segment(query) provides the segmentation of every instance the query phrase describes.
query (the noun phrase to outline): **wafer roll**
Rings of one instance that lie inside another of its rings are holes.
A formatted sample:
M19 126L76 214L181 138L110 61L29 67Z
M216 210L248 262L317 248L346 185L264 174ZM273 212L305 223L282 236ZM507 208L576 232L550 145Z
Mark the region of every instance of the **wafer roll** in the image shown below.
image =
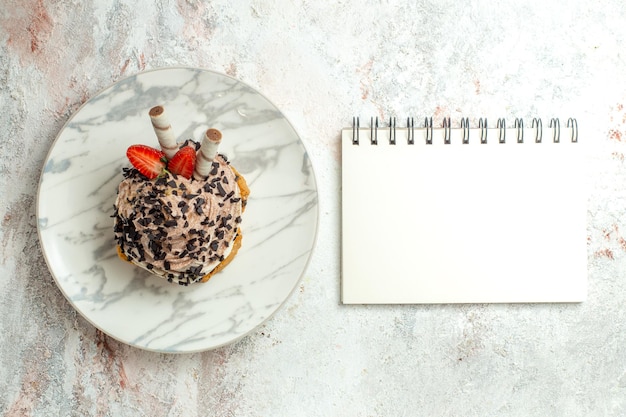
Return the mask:
M193 176L198 180L206 179L212 169L212 164L218 149L222 136L221 132L216 129L208 129L205 133L201 146L197 153L196 163Z
M162 149L168 159L171 159L178 150L177 142L167 115L163 106L158 105L149 110L149 114L155 133Z

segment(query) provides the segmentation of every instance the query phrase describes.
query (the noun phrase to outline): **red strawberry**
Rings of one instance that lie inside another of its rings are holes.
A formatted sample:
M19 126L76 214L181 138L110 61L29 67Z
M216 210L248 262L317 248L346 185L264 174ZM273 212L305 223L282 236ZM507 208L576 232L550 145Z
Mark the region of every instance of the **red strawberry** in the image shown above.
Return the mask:
M150 179L156 178L160 174L162 173L166 165L166 161L164 153L157 149L144 145L132 145L127 150L126 155L133 166L143 175Z
M185 146L176 153L168 163L168 170L172 173L183 176L188 179L191 178L194 171L196 160L196 149L190 146Z

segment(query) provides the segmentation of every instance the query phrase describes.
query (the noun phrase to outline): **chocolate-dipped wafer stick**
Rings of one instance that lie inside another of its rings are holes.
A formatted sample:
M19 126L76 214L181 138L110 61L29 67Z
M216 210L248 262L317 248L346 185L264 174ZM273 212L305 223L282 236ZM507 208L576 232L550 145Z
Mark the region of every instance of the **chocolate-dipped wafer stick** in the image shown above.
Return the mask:
M168 159L171 159L178 150L178 145L164 107L159 105L150 109L149 114L154 130L162 149Z
M196 163L193 175L196 180L206 179L212 168L213 159L217 153L218 148L221 141L222 135L219 130L211 128L206 131L200 148L197 153Z

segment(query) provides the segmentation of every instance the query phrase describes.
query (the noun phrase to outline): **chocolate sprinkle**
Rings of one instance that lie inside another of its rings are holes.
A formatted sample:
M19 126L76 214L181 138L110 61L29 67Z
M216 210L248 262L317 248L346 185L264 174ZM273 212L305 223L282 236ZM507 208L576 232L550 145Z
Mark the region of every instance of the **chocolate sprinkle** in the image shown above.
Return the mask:
M193 179L188 180L171 173L166 173L153 180L146 179L135 168L123 168L123 177L134 184L134 191L136 196L124 195L122 202L133 207L134 212L119 213L117 205L113 205L114 229L115 237L122 253L131 261L137 261L147 269L165 278L170 282L176 282L182 285L188 285L200 280L208 271L202 271L206 264L224 260L224 255L219 253L220 248L231 247L234 223L241 223L241 215L233 219L233 214L211 218L207 216L216 209L210 205L217 204L222 208L226 202L234 204L238 203L243 199L235 196L233 176L229 179L221 168L224 163L213 162L211 169L211 174L204 183ZM185 230L177 236L172 235L170 230L184 224L183 229L188 229L191 222L198 222L202 227ZM182 260L184 265L191 260L191 265L178 269L167 256L173 256ZM186 144L200 147L199 143L188 140ZM182 197L183 201L170 200L171 196ZM221 201L215 199L211 194L219 195Z
M226 194L226 192L222 186L220 182L216 183L216 188L217 186L218 192L220 197L224 197Z

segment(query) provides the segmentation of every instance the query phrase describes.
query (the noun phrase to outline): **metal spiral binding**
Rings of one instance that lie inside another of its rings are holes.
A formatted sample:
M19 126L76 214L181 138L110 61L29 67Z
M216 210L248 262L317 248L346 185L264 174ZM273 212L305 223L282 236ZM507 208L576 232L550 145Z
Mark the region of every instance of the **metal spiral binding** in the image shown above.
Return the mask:
M407 118L407 134L408 136L407 141L410 145L414 144L415 133L414 130L414 119L412 118Z
M486 118L483 118L479 119L479 127L481 131L480 143L482 144L486 144L487 142L487 120Z
M462 143L465 144L469 144L469 137L470 131L469 118L466 117L461 119L461 127L463 130L463 134Z
M533 118L531 127L536 129L535 143L541 143L542 141L542 124L541 119L535 118Z
M426 144L432 144L433 138L433 124L432 117L428 118L425 118L424 127L425 129L426 127Z
M553 130L553 142L555 143L559 143L560 141L560 124L559 119L552 118L550 121L549 127L554 129Z
M434 136L433 118L427 116L424 120L425 139L426 145L432 145ZM370 141L372 145L378 145L379 117L370 117ZM555 144L561 142L560 122L559 118L550 118L549 127L552 131L552 139ZM543 143L543 127L541 118L532 118L531 128L535 130L535 143ZM444 144L451 144L452 134L452 128L451 117L443 118L442 126L444 137ZM352 145L360 145L360 117L353 117L352 124ZM570 142L578 143L578 124L576 119L569 117L565 126L571 131ZM506 122L505 118L498 118L496 126L498 133L498 143L502 144L506 143ZM470 128L469 118L461 118L462 144L470 144ZM411 145L415 144L415 127L414 118L409 117L406 124L407 134L407 143ZM517 134L516 143L524 143L524 126L523 119L517 117L514 121L514 128ZM395 117L390 117L388 126L389 132L389 145L396 145L397 122ZM487 144L488 125L486 118L480 118L477 123L480 130L480 144Z
M450 144L451 142L451 124L450 117L446 118L443 119L444 137L444 144Z
M352 144L355 145L359 145L359 128L360 130L359 123L359 118L357 117L353 117L353 127Z
M577 120L574 118L569 118L566 127L571 128L572 131L571 142L575 143L578 142L578 127Z
M375 120L375 126L374 124L374 120L375 119L371 118L370 127L370 141L372 145L377 145L378 143L377 136L379 124L378 117L376 117Z
M505 143L506 127L505 119L500 117L497 121L497 127L499 130L499 143L503 144Z
M517 143L523 143L523 119L519 118L516 118L514 124L514 128L518 129L517 130Z

